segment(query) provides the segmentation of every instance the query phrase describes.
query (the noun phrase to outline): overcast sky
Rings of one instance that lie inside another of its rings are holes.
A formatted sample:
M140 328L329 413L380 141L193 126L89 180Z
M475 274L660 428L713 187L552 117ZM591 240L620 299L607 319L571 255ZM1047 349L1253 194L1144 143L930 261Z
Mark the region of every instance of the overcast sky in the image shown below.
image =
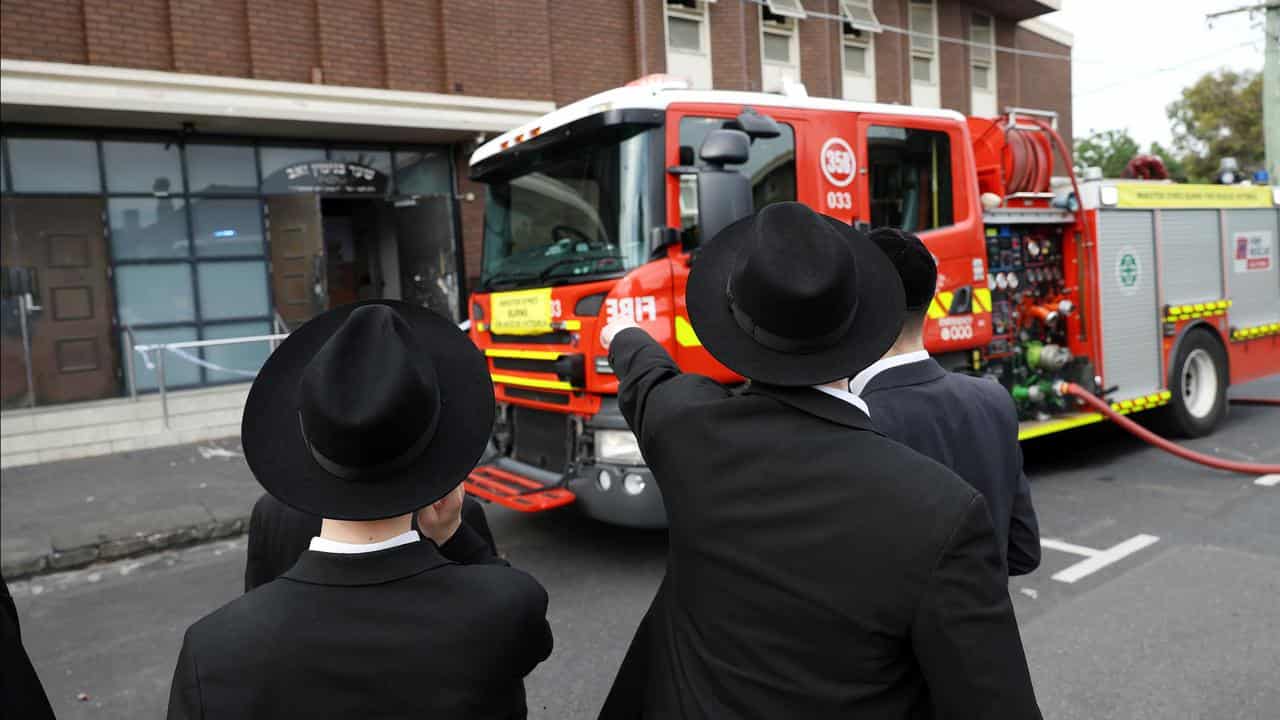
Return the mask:
M1220 68L1262 70L1264 36L1259 12L1252 23L1246 12L1214 20L1211 28L1203 17L1210 12L1261 3L1261 0L1062 0L1063 10L1040 18L1074 33L1073 70L1073 131L1081 138L1091 130L1127 128L1144 149L1153 140L1168 146L1171 138L1165 106L1179 98L1181 89L1192 84L1205 73Z

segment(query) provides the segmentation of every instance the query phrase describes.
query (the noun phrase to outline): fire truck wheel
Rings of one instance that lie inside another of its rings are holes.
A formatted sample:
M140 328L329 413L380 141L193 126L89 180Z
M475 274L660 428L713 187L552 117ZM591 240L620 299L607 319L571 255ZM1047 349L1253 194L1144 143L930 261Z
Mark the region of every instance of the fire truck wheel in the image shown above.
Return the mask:
M1223 346L1212 333L1197 328L1186 335L1180 345L1170 369L1169 385L1172 396L1165 414L1166 423L1174 434L1185 437L1198 437L1210 433L1225 415L1227 404L1227 359Z

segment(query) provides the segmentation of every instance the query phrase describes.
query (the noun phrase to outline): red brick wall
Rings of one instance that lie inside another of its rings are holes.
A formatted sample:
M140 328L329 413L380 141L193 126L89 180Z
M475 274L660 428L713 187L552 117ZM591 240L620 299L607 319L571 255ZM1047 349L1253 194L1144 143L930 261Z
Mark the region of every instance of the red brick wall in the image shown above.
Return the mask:
M836 51L841 41L841 24L834 21L822 18L812 18L799 23L800 70L802 82L810 96L839 97L843 87L837 87L837 78L842 82L839 56ZM828 14L840 14L838 3L833 0L807 0L804 4L807 11Z
M386 81L379 0L316 0L321 61L325 84L373 87L386 87Z
M938 41L940 84L940 98L942 107L968 114L971 104L971 79L968 46L957 43ZM939 36L968 40L972 8L965 4L944 2L937 5Z
M173 59L167 0L84 0L84 11L89 64L157 70L173 70Z
M637 43L636 54L638 59L637 76L666 72L664 3L652 2L648 0L632 0L636 19L637 37L643 41ZM643 38L639 37L643 29Z
M636 17L633 0L559 0L550 3L551 59L553 82L553 100L560 106L594 93L623 85L639 75L636 45Z
M466 281L464 289L468 293L474 290L479 277L481 266L483 227L484 185L470 180L468 174L468 162L474 147L471 143L461 143L455 147L454 162L457 178L463 247L464 276ZM473 201L465 200L468 193L473 194Z
M1058 111L1058 132L1069 145L1072 141L1071 106L1071 63L1060 59L1022 55L1018 57L1016 79L1018 86L1015 95L1016 105L1033 109ZM1070 55L1070 48L1028 30L1017 28L1016 35L1016 48L1057 55Z
M525 99L549 99L552 95L547 8L546 1L518 2L514 0L443 0L445 92Z
M1008 52L997 50L996 55L997 89L997 110L1003 110L1006 106L1017 105L1019 60L1021 56ZM1015 47L1016 24L1002 19L996 19L996 46Z
M246 4L245 0L169 0L169 21L172 31L174 71L182 72L240 77L251 76L252 68L249 48Z
M760 73L757 35L759 12L755 5L735 1L710 4L710 28L713 87L717 89L734 90L758 89L760 85Z
M909 36L900 33L882 32L875 39L875 60L877 101L887 103L910 103L909 51ZM906 12L907 0L875 0L874 9L882 24L906 28L908 23Z
M444 30L441 5L438 0L400 0L381 3L383 46L386 59L386 77L388 89L425 92L445 92Z
M3 0L0 4L0 56L28 60L70 63L85 63L87 59L87 46L85 38L85 23L80 0L42 0L36 3L29 0Z
M320 68L319 46L317 42L317 21L314 2L293 0L252 0L248 6L249 39L253 76L257 79L299 82L311 82L313 68Z

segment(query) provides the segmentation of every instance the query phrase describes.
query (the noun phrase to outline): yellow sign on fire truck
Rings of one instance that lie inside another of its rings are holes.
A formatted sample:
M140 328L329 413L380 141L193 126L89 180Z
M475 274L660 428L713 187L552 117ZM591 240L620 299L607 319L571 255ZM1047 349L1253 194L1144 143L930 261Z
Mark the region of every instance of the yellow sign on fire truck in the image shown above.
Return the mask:
M1209 208L1213 209L1228 208L1269 208L1273 206L1272 188L1264 186L1243 186L1190 184L1136 183L1117 182L1114 187L1117 194L1114 206L1118 208Z
M494 293L490 299L492 317L491 324L491 331L496 334L515 335L532 335L550 333L552 329L552 291L549 287L528 290Z

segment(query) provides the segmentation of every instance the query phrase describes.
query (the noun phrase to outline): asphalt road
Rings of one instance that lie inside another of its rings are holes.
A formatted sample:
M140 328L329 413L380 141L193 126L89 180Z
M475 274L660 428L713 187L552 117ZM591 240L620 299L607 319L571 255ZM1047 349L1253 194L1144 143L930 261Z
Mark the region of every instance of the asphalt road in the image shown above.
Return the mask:
M1095 426L1024 445L1043 537L1050 540L1040 571L1010 584L1044 717L1065 720L1271 719L1280 716L1280 488L1258 484L1254 477L1231 475L1192 465L1149 448L1110 426ZM145 718L162 716L180 637L187 624L238 594L242 581L245 541L239 539L12 584L20 611L24 640L61 718ZM489 518L502 548L515 564L532 572L549 589L556 652L526 680L532 717L591 718L604 697L635 626L655 591L663 570L665 541L663 533L629 531L600 525L568 511L524 517L491 506ZM1189 443L1194 448L1223 456L1280 462L1280 409L1237 406L1216 435ZM1280 378L1255 387L1280 396Z

